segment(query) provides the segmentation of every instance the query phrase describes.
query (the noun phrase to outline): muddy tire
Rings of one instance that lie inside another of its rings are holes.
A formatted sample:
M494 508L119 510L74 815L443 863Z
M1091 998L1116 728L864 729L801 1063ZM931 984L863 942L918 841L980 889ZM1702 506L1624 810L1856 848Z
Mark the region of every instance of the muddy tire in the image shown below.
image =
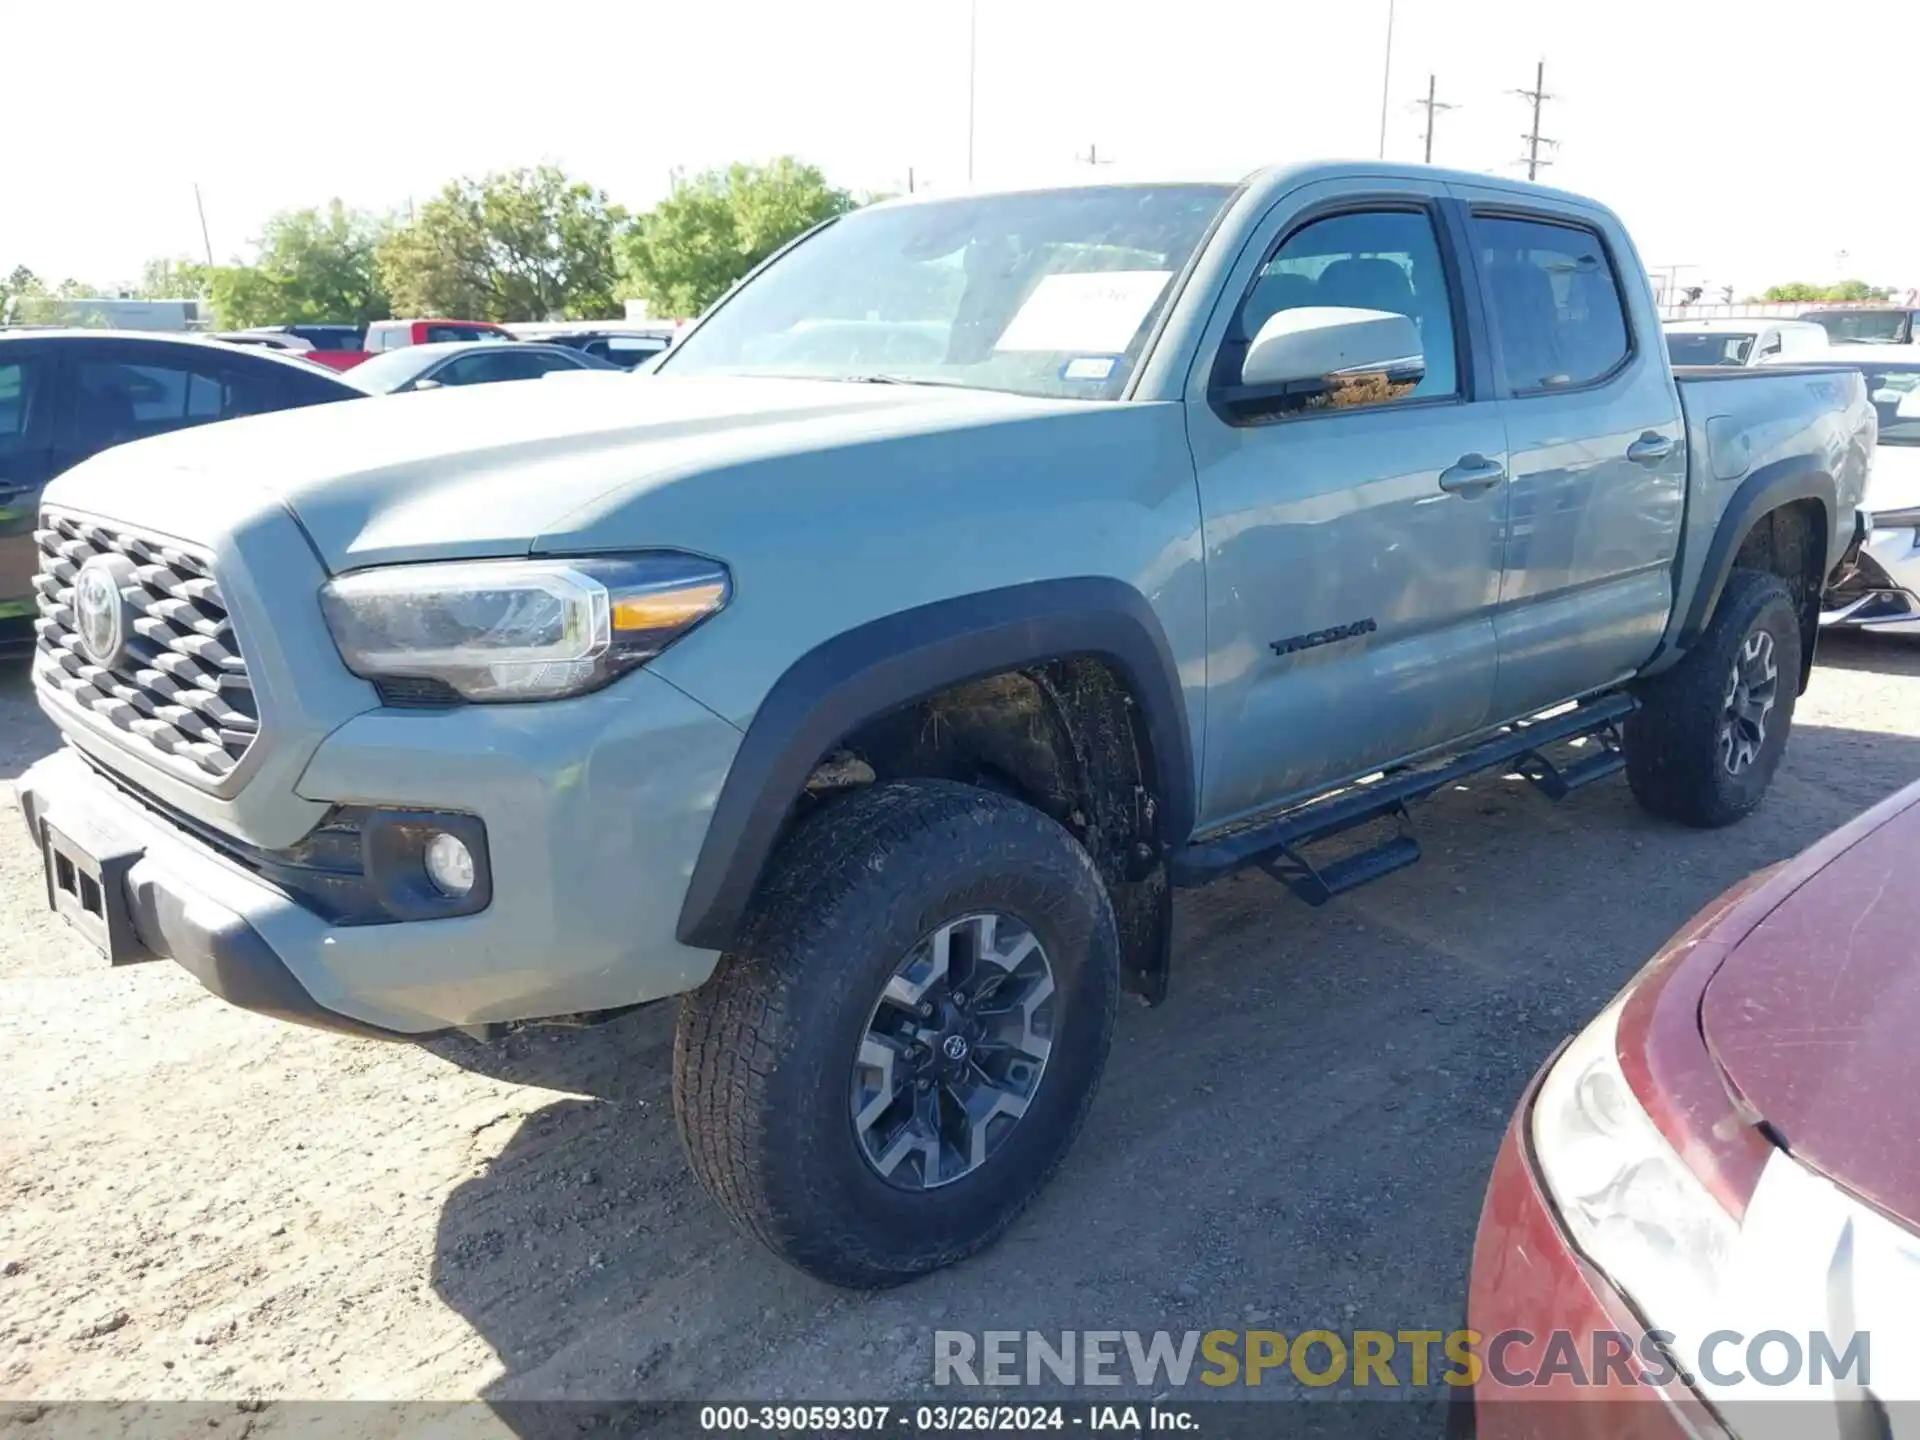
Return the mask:
M959 1260L998 1238L1060 1166L1088 1111L1109 1048L1119 992L1118 944L1109 900L1088 853L1054 820L1018 800L948 781L885 782L833 803L798 827L775 860L738 951L724 955L711 980L682 1002L674 1048L674 1107L692 1170L720 1206L785 1260L828 1283L865 1288L892 1285Z
M1801 672L1800 626L1790 591L1782 578L1767 572L1737 568L1729 577L1713 616L1695 647L1673 668L1649 681L1641 691L1642 706L1624 726L1628 778L1635 797L1651 813L1701 828L1723 827L1750 814L1764 798L1787 743Z

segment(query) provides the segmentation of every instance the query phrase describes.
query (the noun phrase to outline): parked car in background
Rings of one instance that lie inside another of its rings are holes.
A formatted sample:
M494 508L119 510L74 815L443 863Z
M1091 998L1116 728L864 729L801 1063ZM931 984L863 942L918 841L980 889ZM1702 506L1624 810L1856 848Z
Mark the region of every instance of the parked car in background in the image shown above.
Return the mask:
M95 458L47 495L41 585L58 607L34 668L37 696L69 743L16 781L48 868L45 895L115 963L172 958L233 1003L318 1026L390 1038L585 1018L679 995L674 1107L695 1176L742 1226L808 1273L843 1285L884 1286L954 1261L999 1237L1057 1169L1091 1107L1124 989L1157 1002L1170 984L1172 890L1257 867L1316 905L1419 859L1404 807L1480 770L1518 770L1555 798L1621 772L1649 812L1700 828L1733 824L1764 801L1813 660L1821 583L1857 541L1872 413L1857 375L1747 369L1673 375L1645 271L1621 222L1601 204L1546 187L1414 165L1338 163L1271 168L1237 183L1104 184L880 202L816 228L727 295L640 380L515 385L218 427ZM257 726L121 726L126 706L167 700L146 662L79 629L80 591L156 534L190 558L179 583L216 582L237 647L211 672L183 634L166 662L193 686L258 687Z
M242 330L236 331L215 332L209 337L230 344L257 346L296 355L306 355L314 349L310 342L280 330Z
M519 338L566 346L607 361L623 369L634 369L666 351L673 342L677 329L670 323L655 326L624 324L617 322L580 322L576 323L514 323L507 327Z
M365 327L344 323L295 323L291 324L253 327L237 332L229 332L220 337L241 343L277 344L282 348L304 354L310 361L338 370L351 368L369 357L364 345Z
M39 554L33 536L43 486L64 470L95 453L132 440L229 418L359 397L362 393L323 371L264 347L242 347L193 336L81 330L0 333L0 653L21 653L33 644L34 576Z
M363 349L370 354L417 345L482 340L513 340L513 334L502 326L486 322L445 319L396 319L370 322L361 341Z
M1801 320L1820 325L1833 343L1908 344L1916 342L1915 318L1920 311L1909 307L1848 307L1806 311L1800 316Z
M1920 1386L1920 986L1920 784L1901 791L1801 854L1729 889L1676 934L1589 1026L1560 1049L1522 1095L1496 1160L1474 1248L1467 1324L1489 1342L1508 1334L1472 1392L1481 1440L1515 1437L1909 1436ZM1756 1362L1754 1340L1785 1335L1796 1348L1823 1341L1838 1364L1783 1367L1779 1340ZM1610 1334L1625 1337L1614 1377L1593 1359ZM1646 1383L1665 1360L1665 1383Z
M1835 347L1824 360L1862 372L1878 419L1878 436L1865 505L1874 527L1866 543L1828 589L1823 605L1822 624L1920 637L1920 346L1865 345Z
M1705 319L1701 320L1668 320L1663 327L1670 363L1676 366L1750 366L1777 360L1816 358L1830 346L1826 330L1807 321L1759 319Z
M369 394L388 394L469 385L536 379L555 372L617 371L620 367L564 346L505 341L480 344L469 342L416 345L374 356L342 377L347 384Z

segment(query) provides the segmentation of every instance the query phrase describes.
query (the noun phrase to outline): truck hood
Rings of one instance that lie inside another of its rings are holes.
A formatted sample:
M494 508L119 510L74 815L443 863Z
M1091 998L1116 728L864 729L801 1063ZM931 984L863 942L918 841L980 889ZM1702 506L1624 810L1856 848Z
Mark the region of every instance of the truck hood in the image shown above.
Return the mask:
M574 548L605 508L716 470L1101 407L956 388L711 376L593 374L341 402L194 429L109 450L66 473L48 489L46 500L185 539L207 541L264 509L283 507L296 517L331 572L426 558L495 556ZM662 533L647 542L672 546L677 538Z
M1774 1130L1794 1157L1920 1231L1920 973L1920 791L1915 801L1816 872L1735 945L1708 984L1701 1006L1701 1024L1708 1045L1730 1083Z

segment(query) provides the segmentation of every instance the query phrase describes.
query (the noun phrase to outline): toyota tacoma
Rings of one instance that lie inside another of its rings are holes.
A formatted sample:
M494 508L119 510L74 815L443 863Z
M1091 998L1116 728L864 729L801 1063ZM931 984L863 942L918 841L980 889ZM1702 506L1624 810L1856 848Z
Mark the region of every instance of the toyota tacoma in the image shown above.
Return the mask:
M1415 166L1332 164L1266 170L1236 184L1091 185L881 203L810 231L733 289L645 377L599 376L253 418L108 451L49 488L40 519L35 691L66 743L18 781L50 899L116 964L169 958L236 1006L350 1033L395 1038L595 1018L676 995L675 1109L693 1171L728 1213L793 1264L841 1285L883 1286L956 1260L1000 1235L1061 1163L1092 1102L1123 991L1156 1001L1169 984L1171 889L1257 866L1315 904L1418 858L1407 805L1472 771L1520 772L1555 798L1619 771L1648 810L1692 826L1727 825L1762 802L1812 663L1823 583L1857 544L1875 418L1857 374L1779 369L1674 375L1640 258L1610 211L1566 192Z

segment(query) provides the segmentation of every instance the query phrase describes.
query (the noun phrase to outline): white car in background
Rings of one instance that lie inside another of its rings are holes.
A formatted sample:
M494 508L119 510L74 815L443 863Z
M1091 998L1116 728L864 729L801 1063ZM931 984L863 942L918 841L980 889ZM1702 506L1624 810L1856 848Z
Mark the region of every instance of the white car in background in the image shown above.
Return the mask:
M1854 564L1830 587L1823 603L1822 624L1920 636L1920 345L1868 344L1833 346L1820 360L1862 371L1878 420L1878 439L1863 507L1872 514L1872 529Z
M1663 325L1671 365L1678 366L1747 366L1829 358L1830 342L1826 329L1810 321L1760 317L1743 319L1668 320Z

